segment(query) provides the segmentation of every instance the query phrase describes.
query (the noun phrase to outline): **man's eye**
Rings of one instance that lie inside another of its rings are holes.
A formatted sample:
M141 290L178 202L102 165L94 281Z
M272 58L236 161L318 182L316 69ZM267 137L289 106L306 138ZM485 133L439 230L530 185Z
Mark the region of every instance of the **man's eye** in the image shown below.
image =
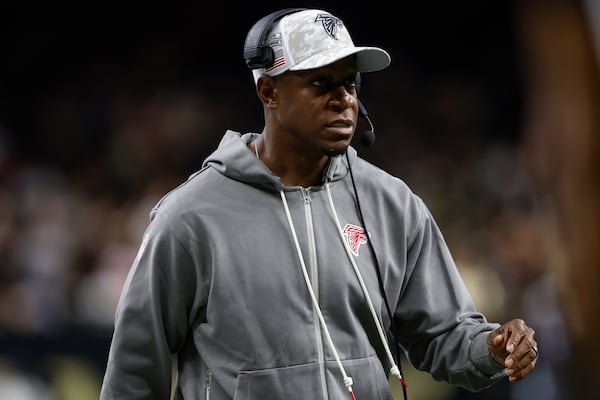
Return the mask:
M323 78L318 78L313 80L312 80L311 84L317 87L328 90L333 88L338 87L343 85L346 90L350 91L356 88L356 79L350 79L343 81L333 82L330 80Z
M356 88L356 81L354 79L346 81L345 85L346 89L350 90L354 88Z

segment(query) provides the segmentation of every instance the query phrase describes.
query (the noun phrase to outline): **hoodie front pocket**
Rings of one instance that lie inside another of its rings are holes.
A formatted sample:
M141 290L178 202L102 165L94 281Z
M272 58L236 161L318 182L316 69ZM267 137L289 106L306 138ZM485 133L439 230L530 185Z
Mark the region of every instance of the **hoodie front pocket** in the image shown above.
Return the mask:
M276 399L296 400L317 399L323 399L324 384L322 382L319 365L318 363L311 363L302 365L269 369L250 371L239 371L234 396L234 400L253 400Z
M325 366L325 382L318 362L294 366L250 371L239 371L234 396L234 400L254 400L275 399L298 400L330 400L349 399L348 393L335 361L326 361ZM354 383L354 392L358 400L392 400L391 393L388 382L379 360L376 356L368 357L343 361L345 368L353 375Z

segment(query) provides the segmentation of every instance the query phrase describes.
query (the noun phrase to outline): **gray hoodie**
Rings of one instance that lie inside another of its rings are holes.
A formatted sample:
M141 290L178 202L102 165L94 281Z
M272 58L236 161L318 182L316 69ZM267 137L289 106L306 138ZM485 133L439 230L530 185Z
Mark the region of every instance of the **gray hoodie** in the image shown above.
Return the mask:
M215 152L206 159L202 169L169 193L152 209L151 220L124 286L116 313L114 333L100 399L115 399L184 399L188 400L349 399L350 390L357 400L392 399L388 381L393 363L385 337L392 338L390 320L377 276L379 269L400 346L414 367L432 374L433 378L476 391L488 387L502 376L503 367L492 358L485 343L487 334L500 325L490 323L476 310L434 219L420 198L399 179L358 157L354 148L348 148L348 156L332 157L321 185L308 188L285 186L246 146L259 135L227 131ZM358 212L356 193L364 216L364 224Z

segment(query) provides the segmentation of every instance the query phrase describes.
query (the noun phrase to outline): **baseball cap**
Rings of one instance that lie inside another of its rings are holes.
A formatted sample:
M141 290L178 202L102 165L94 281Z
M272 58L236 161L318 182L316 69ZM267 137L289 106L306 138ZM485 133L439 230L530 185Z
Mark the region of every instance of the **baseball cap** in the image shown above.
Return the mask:
M261 75L276 76L288 71L295 71L319 68L333 63L351 55L355 55L357 72L371 72L384 69L390 64L391 58L387 51L377 47L363 47L355 46L349 32L341 19L324 10L316 9L308 9L286 15L277 21L266 37L265 44L271 47L274 53L274 61L272 65L264 68L259 68L252 71L255 83Z

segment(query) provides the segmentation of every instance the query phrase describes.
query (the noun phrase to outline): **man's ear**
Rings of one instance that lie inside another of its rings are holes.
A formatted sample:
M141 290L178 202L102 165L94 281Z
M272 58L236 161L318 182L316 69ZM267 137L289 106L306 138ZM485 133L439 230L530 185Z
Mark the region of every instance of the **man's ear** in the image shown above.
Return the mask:
M274 85L275 81L274 79L268 76L262 75L257 81L256 85L256 89L258 96L263 104L267 107L274 108L277 103L277 90Z

